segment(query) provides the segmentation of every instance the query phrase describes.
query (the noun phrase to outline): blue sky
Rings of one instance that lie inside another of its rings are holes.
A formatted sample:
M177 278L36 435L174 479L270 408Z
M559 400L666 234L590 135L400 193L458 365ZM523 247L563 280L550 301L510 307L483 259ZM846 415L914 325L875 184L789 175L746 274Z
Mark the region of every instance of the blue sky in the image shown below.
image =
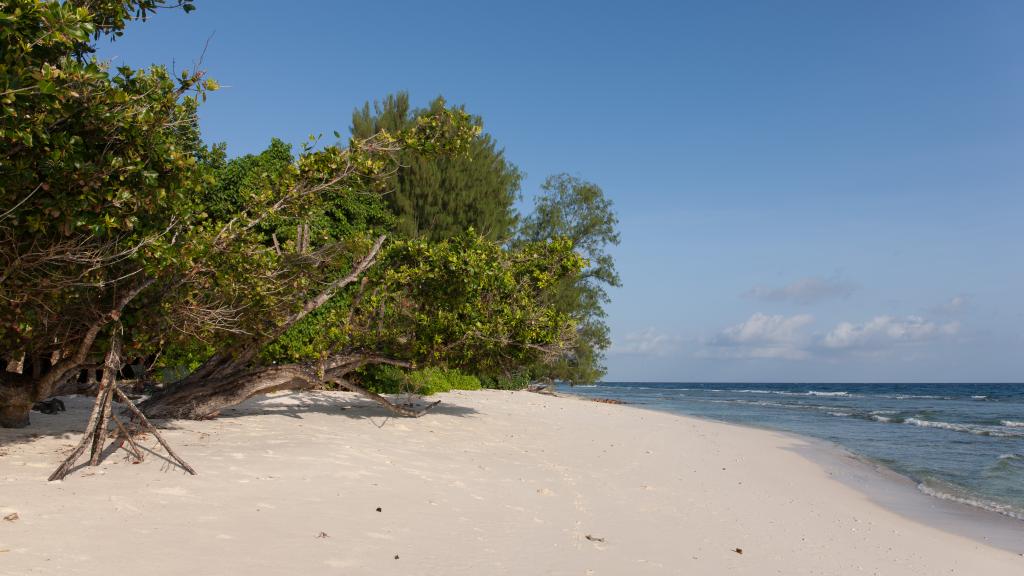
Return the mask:
M714 381L1023 381L1024 375L1024 117L1024 4L1016 0L975 2L915 1L635 2L466 2L198 1L194 14L166 13L131 27L125 37L102 49L101 56L135 67L157 62L190 68L212 34L203 65L223 86L201 110L205 138L227 142L232 156L259 151L275 136L297 144L313 133L346 132L353 107L403 89L420 105L439 94L479 115L511 160L525 171L524 210L546 175L564 171L597 182L613 200L621 220L622 244L614 251L624 283L608 309L614 344L608 356L609 380Z

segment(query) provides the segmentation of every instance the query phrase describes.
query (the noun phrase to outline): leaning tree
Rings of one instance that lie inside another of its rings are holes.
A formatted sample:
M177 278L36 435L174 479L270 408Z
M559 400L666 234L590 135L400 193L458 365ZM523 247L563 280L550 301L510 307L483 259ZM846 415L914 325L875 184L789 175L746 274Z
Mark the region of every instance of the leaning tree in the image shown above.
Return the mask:
M188 227L194 209L189 200L206 182L200 159L194 111L206 91L217 87L198 71L185 71L173 78L161 66L142 71L123 67L113 71L92 56L92 40L120 35L131 18L142 18L168 3L161 0L81 1L3 0L0 4L0 176L0 354L5 364L0 380L0 426L25 426L32 401L52 395L62 383L84 366L97 361L93 349L134 299L159 280L178 231ZM189 9L191 2L171 2Z
M322 283L322 288L298 299L256 334L246 335L220 346L188 376L164 386L140 406L151 417L205 418L254 395L277 390L310 388L332 383L370 397L397 413L417 416L418 412L398 406L352 382L347 376L356 369L373 364L410 366L444 365L472 370L500 371L560 356L575 338L574 324L569 316L557 312L548 300L551 287L564 278L578 273L583 263L568 241L541 242L511 252L471 231L439 243L399 240L384 248L385 236L380 236L346 273ZM274 363L267 358L289 359Z
M576 336L573 319L556 308L551 288L578 274L584 263L565 239L525 243L510 251L472 231L441 242L386 240L390 224L379 197L393 181L403 153L456 158L465 154L480 133L479 123L459 109L441 107L395 132L383 130L340 146L305 146L297 156L278 142L262 155L227 162L222 147L206 148L199 137L196 108L214 84L195 71L172 78L164 68L110 70L90 55L90 38L121 33L127 20L165 5L159 0L94 2L13 0L2 5L5 75L2 87L0 195L6 208L0 215L0 355L8 364L0 379L0 426L24 426L33 402L53 396L85 370L104 369L97 401L94 442L102 443L112 400L118 396L115 372L133 357L164 364L179 374L160 385L140 407L149 416L204 418L257 393L333 383L367 394L399 413L412 413L347 381L350 371L375 362L405 366L436 364L495 372L560 356Z

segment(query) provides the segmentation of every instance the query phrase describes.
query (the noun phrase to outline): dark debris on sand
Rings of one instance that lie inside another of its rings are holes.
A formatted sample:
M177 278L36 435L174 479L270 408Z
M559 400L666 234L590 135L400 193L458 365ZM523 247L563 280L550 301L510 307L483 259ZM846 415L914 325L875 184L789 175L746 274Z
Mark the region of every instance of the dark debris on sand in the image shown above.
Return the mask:
M596 397L591 399L592 401L602 403L608 404L619 405L627 404L627 402L611 398L606 398Z

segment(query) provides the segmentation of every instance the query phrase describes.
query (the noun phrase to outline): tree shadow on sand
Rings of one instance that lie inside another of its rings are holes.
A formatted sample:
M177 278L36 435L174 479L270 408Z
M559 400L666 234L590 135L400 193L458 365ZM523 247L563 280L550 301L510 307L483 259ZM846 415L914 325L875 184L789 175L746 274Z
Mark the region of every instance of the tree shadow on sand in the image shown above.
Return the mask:
M214 419L235 419L260 416L278 415L301 419L310 414L323 414L367 421L378 427L383 427L393 420L413 419L395 415L376 403L354 393L343 392L304 391L276 393L272 395L254 397L234 407L223 411ZM95 398L83 396L62 397L67 411L54 414L32 412L30 426L18 429L0 429L0 459L5 456L5 448L27 443L43 437L58 437L66 440L70 443L77 442L85 428ZM469 417L478 413L475 409L454 403L457 397L432 407L420 418L445 417ZM413 395L392 397L394 401L412 408L422 408L432 403ZM189 420L153 420L154 424L161 430L188 429ZM122 406L115 403L114 410L120 412Z
M308 391L306 392L289 392L253 398L239 405L221 412L218 419L266 415L280 415L301 419L307 414L316 413L342 416L354 419L367 419L386 422L392 420L413 420L417 418L397 416L380 405L358 394L346 392L336 392ZM477 410L448 401L437 404L424 413L420 418L429 418L433 416L443 416L466 417L478 414ZM391 398L399 405L416 410L430 406L433 402L415 395L398 395Z

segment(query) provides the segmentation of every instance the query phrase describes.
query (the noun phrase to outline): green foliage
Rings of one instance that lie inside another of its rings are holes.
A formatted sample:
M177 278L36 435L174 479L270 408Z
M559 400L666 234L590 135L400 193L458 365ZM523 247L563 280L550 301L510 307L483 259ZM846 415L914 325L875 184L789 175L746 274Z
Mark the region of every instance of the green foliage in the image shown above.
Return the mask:
M369 272L364 290L340 294L302 320L267 348L267 357L282 361L312 361L332 353L353 350L374 350L377 354L426 366L447 366L476 374L502 374L557 355L571 345L575 337L575 324L569 316L554 309L550 299L552 286L579 273L583 262L566 240L526 243L511 251L470 231L438 243L410 240L393 242Z
M188 337L219 338L222 345L240 345L273 333L306 302L333 281L347 274L369 247L372 236L392 227L393 220L380 195L383 180L395 170L398 150L411 149L423 154L464 154L465 144L477 131L462 113L443 111L436 116L419 120L415 126L395 134L379 134L370 140L352 140L346 149L331 147L317 151L305 149L295 158L289 146L276 140L261 154L241 157L228 162L214 162L216 183L201 194L204 222L187 237L201 267L177 297L182 307L227 310L233 333L225 333L223 325L209 323L196 329L178 330ZM333 297L298 324L273 338L260 354L268 362L309 361L320 357L343 337L350 293L344 292Z
M572 351L553 363L535 368L534 375L575 383L594 382L604 376L603 353L610 344L608 328L604 320L606 314L602 306L610 300L605 287L622 285L612 258L606 251L608 245L618 245L617 219L610 202L597 185L565 174L548 177L542 187L542 193L537 197L534 212L523 220L516 242L535 242L549 238L565 238L588 263L580 276L563 278L555 289L555 309L572 317L577 326L578 336Z
M354 376L363 387L378 394L398 394L411 392L407 371L392 365L370 365L359 370Z
M195 339L179 339L169 343L165 342L161 348L160 353L152 367L157 381L165 383L173 382L183 377L200 366L202 362L216 351L212 344Z
M482 387L487 389L508 390L522 390L529 386L531 379L527 371L507 375L487 376L480 376L479 379Z
M454 390L481 390L481 382L477 377L465 374L457 370L429 367L421 370L415 370L408 374L409 381L416 393L427 396L440 392L448 392Z
M364 369L359 376L361 384L374 392L395 394L400 393L413 393L426 396L441 392L448 392L454 390L478 390L482 389L481 380L474 376L466 374L457 370L440 367L429 367L419 370L407 371L391 365L380 365Z
M415 240L392 243L380 265L369 276L371 286L358 307L349 333L356 347L372 340L376 349L387 355L420 363L440 364L480 374L505 373L526 364L542 361L569 346L574 338L575 324L569 316L554 309L548 298L553 286L564 279L578 274L583 262L565 239L525 244L511 251L470 231L437 243Z
M199 72L184 72L174 79L161 67L137 71L123 66L111 74L106 64L89 56L91 37L120 34L129 18L147 16L164 1L53 2L11 0L3 3L0 93L0 245L0 351L48 358L54 350L67 355L94 325L107 326L112 316L104 316L126 292L146 288L119 313L127 354L143 355L172 347L186 355L215 343L221 350L270 336L325 284L344 275L369 246L372 228L390 226L381 198L404 150L421 155L464 155L480 130L467 113L442 108L397 130L318 150L304 148L295 157L287 146L275 141L265 153L226 162L222 146L207 150L200 140L196 111L207 90L216 87Z
M566 287L588 285L579 277L589 257L593 279L607 278L608 265L580 238L550 230L547 215L527 222L534 230L509 247L520 175L482 131L480 120L438 98L425 110L410 111L404 94L353 117L353 137L344 145L297 150L275 139L263 153L227 160L224 146L205 147L200 137L197 108L216 84L196 70L173 77L163 68L113 70L92 56L91 40L122 34L127 23L168 5L191 9L192 3L155 0L0 0L0 207L0 357L67 358L95 335L100 349L116 323L130 357L154 355L170 378L220 356L245 365L293 362L322 370L330 358L348 355L407 361L420 368L407 374L387 368L364 371L363 377L379 390L406 387L425 394L454 389L479 389L481 376L492 387L518 388L526 377L523 369L569 356L589 316L566 304ZM400 239L387 242L368 271L360 264L395 229Z
M53 344L55 334L74 341L95 315L146 274L152 274L175 259L170 228L187 225L196 208L192 202L198 189L209 183L210 173L203 167L195 113L211 84L204 81L202 73L185 71L174 79L162 66L140 71L122 66L113 71L90 55L90 39L121 34L128 20L145 17L167 3L155 0L77 1L5 0L0 3L0 147L0 240L0 347L30 352Z
M390 190L385 198L398 220L397 231L406 238L421 238L435 241L459 234L472 227L490 240L503 241L510 237L517 220L513 205L517 198L522 176L518 169L506 160L503 153L488 134L481 133L469 142L466 155L427 155L409 150L400 155L401 166L389 183ZM368 103L353 113L351 130L354 137L367 138L382 131L393 133L414 125L421 119L435 116L446 108L445 100L439 97L431 102L427 108L415 110L410 107L407 93L401 92L396 95L390 95L381 102ZM483 126L480 117L472 117L471 122L478 127Z

